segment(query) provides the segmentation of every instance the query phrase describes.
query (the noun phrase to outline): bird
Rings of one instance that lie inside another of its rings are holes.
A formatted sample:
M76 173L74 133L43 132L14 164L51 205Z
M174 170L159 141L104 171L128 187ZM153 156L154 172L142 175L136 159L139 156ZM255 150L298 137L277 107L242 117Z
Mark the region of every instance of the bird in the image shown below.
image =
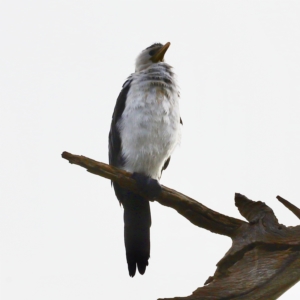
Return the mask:
M156 198L162 189L159 183L163 170L168 167L173 150L180 144L182 120L180 116L179 107L180 93L176 77L171 66L164 61L164 56L170 45L170 41L165 44L155 43L143 50L136 59L135 70L126 80L117 99L112 118L109 134L109 164L132 173L139 187L148 197L141 196L121 187L117 183L112 182L116 196L124 210L124 238L129 276L134 277L137 269L142 276L144 274L150 257L150 236L151 216L149 200Z

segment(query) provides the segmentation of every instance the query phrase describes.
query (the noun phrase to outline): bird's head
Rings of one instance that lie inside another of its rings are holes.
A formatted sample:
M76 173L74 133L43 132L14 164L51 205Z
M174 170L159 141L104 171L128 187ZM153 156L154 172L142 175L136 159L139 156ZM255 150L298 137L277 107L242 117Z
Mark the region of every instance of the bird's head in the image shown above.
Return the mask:
M164 56L170 45L170 41L164 45L160 44L161 43L156 43L150 46L141 52L141 54L137 57L135 71L138 72L149 67L151 65L155 63L163 62L164 60Z

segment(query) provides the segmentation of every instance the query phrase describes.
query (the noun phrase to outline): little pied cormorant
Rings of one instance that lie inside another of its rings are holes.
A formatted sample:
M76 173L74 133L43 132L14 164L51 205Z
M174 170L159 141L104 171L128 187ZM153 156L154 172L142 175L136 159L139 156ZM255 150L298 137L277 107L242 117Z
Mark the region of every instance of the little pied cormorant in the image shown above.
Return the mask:
M113 114L109 136L109 164L119 168L134 173L136 179L146 185L145 191L153 194L149 198L155 196L160 187L158 181L161 177L162 171L166 169L170 161L171 154L180 141L182 123L179 112L179 90L172 67L164 62L164 56L171 43L164 44L156 43L141 52L136 61L135 73L131 74L125 82L117 99ZM140 274L144 274L150 255L150 234L151 218L149 200L122 188L118 184L113 183L116 196L124 208L124 233L126 253L129 275L133 277L136 271L136 265Z

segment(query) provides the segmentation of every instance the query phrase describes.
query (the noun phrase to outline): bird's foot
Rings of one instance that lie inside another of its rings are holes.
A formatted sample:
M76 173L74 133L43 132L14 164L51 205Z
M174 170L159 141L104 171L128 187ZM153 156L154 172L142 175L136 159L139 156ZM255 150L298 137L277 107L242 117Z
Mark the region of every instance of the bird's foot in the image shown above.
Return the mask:
M146 176L142 174L134 172L132 175L132 178L136 181L138 189L144 194L146 195L149 200L153 200L158 197L162 190L162 188L159 182L156 180L148 176Z

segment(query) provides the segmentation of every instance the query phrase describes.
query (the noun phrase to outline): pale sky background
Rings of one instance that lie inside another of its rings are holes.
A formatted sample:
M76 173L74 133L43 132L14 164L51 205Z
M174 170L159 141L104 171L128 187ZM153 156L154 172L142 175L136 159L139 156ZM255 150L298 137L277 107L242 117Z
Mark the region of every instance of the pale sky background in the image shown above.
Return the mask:
M80 0L38 1L3 1L0 5L0 138L1 142L0 213L0 298L4 300L89 300L108 299L153 300L159 298L189 295L214 273L216 264L230 247L231 240L194 226L175 211L155 203L151 204L153 224L151 231L151 259L145 275L129 278L123 242L123 211L115 197L109 181L88 173L82 168L70 164L60 157L63 151L84 155L103 162L108 162L107 138L114 105L123 83L134 70L135 57L154 42L172 42L165 59L173 66L181 88L181 114L184 125L182 143L173 156L169 168L163 173L162 184L186 194L218 212L242 219L234 205L234 193L239 192L254 200L263 200L274 210L281 223L290 226L300 224L298 220L274 198L279 194L300 207L300 138L300 58L300 1L294 1L85 1ZM299 299L300 287L299 283L279 299Z

